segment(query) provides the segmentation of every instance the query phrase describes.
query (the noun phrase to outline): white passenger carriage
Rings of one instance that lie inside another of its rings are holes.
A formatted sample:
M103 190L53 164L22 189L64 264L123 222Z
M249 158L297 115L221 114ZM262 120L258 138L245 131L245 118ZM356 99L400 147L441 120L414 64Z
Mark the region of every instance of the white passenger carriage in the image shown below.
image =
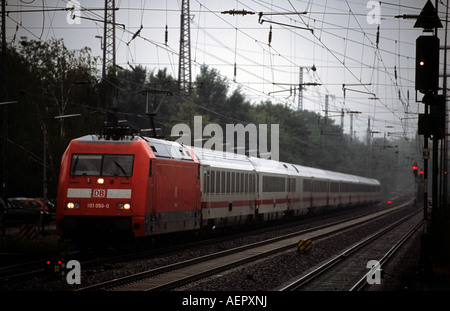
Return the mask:
M211 228L249 223L253 221L265 221L278 219L288 216L295 216L358 204L379 203L380 184L377 180L293 164L200 148L193 148L194 152L200 163L202 219L202 226Z
M201 188L202 198L202 226L211 228L232 225L236 225L253 221L256 207L256 178L255 169L248 157L242 155L200 148L193 148L196 155L200 163Z

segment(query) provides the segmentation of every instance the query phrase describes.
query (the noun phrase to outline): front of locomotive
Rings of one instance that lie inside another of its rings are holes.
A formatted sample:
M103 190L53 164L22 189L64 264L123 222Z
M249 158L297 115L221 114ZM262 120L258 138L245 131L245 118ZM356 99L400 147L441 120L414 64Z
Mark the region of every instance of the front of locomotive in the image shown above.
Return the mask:
M89 135L71 141L61 160L56 219L58 235L75 240L111 239L130 238L144 235L144 213L146 196L145 191L139 190L145 188L148 176L150 152L147 144L139 137L128 137L118 140L108 140L96 135Z

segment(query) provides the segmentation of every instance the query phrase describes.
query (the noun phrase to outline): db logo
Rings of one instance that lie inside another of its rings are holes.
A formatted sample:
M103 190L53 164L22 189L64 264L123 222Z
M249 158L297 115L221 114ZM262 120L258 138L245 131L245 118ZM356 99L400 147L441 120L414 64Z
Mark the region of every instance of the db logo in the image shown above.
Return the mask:
M98 198L104 198L106 195L106 190L104 189L94 189L93 192L93 197Z

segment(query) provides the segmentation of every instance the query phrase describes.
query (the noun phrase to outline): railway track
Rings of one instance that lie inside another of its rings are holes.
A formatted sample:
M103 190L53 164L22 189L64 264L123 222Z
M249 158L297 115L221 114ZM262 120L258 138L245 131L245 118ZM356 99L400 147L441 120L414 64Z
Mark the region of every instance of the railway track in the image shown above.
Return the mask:
M305 239L316 239L324 237L379 218L406 206L410 204L410 201L393 208L383 210L373 214L332 224L322 226L289 234L279 237L219 252L193 259L150 270L78 289L79 290L108 290L131 291L164 290L170 290L181 286L259 259L296 247L298 241Z
M382 267L390 260L401 247L415 232L422 224L421 214L418 212L407 216L389 225L372 235L347 249L335 257L329 260L324 263L285 285L278 290L283 291L318 290L339 290L358 291L370 284L380 284Z

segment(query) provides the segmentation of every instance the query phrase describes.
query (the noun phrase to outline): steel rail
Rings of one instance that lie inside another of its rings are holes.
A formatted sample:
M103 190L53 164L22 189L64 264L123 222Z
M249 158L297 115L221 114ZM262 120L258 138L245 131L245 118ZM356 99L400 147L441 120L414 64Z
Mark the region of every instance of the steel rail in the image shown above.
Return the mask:
M289 284L278 290L283 291L294 291L298 290L306 285L311 282L319 276L328 271L342 261L360 249L374 241L400 224L405 222L409 219L417 214L417 210L416 212L410 214L381 230L349 248L335 257L316 268L305 275L295 280ZM365 278L361 278L361 280L366 280ZM397 246L400 247L401 245Z
M380 269L392 258L409 239L415 232L419 228L422 226L423 222L421 219L416 225L397 242L379 261L379 266L374 267L367 273L356 283L348 291L359 291L363 289L368 284L367 281L368 276L375 274L375 269Z
M200 273L191 273L186 277L181 277L174 281L167 281L166 283L155 286L144 287L130 286L131 290L138 288L141 290L165 290L179 286L208 276L243 264L252 261L262 258L295 246L299 237L306 234L312 235L316 231L314 238L323 237L361 224L376 219L410 204L411 200L394 208L377 212L370 216L365 216L355 219L342 221L307 229L270 239L211 254L162 267L100 283L77 289L78 291L83 290L100 290L122 287L123 291L125 285L139 282L148 279L164 274L196 265L204 264L209 261L221 258L235 254L242 253L242 258L231 261L219 266L218 264L213 268L209 268ZM282 246L273 246L272 249L258 250L256 249L281 242ZM341 226L346 223L348 224L338 229L330 229L334 226ZM246 251L251 252L253 249L253 254L245 254Z

